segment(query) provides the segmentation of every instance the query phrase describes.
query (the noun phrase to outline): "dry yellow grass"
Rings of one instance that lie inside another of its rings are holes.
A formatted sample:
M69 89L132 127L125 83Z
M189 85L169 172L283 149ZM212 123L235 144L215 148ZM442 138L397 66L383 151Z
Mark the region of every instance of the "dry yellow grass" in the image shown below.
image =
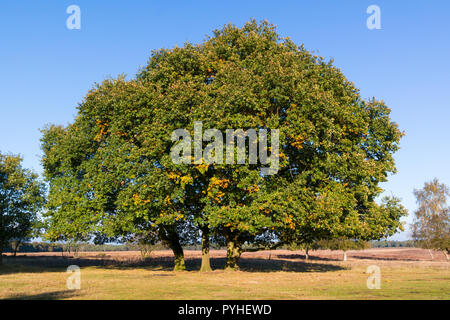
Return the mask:
M171 265L169 252L156 252L154 258L144 262L140 261L138 253L127 252L117 253L84 253L78 259L54 257L40 254L13 259L9 258L6 265L0 269L0 299L7 299L259 299L450 299L450 276L449 263L445 261L415 261L412 256L408 262L391 258L396 250L399 258L404 257L405 252L397 249L378 250L380 258L385 254L391 255L390 260L375 260L377 249L372 249L364 252L354 252L349 261L345 262L327 258L326 252L317 253L315 258L308 262L303 260L300 252L282 251L245 254L241 260L242 271L228 272L218 269L210 273L200 273L196 271L199 265L199 252L186 251L188 269L192 271L182 272L174 272L170 270ZM81 268L81 290L68 290L66 286L67 275L65 267L71 264L79 264ZM368 276L365 271L369 265L378 265L381 270L381 289L368 289L366 283ZM223 263L223 251L212 251L213 267L220 268Z

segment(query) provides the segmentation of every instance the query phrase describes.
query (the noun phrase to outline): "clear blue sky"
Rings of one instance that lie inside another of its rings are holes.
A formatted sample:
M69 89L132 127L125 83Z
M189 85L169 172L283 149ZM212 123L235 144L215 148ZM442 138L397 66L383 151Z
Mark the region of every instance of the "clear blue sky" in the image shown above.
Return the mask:
M186 41L201 42L207 34L229 22L241 26L252 17L258 20L266 19L277 25L280 35L286 36L327 58L333 58L349 79L355 83L365 98L374 96L385 101L392 109L392 117L406 133L396 157L398 173L383 185L387 193L401 197L411 216L416 206L412 191L435 177L450 186L450 122L450 1L382 1L378 0L314 1L140 1L134 0L124 1L0 0L0 152L20 153L24 159L24 165L41 173L39 131L47 123L66 124L73 121L78 103L95 82L123 73L132 77L140 66L145 64L152 49L182 45ZM66 8L73 3L81 8L81 30L67 30L66 25ZM381 30L370 30L366 27L367 7L373 3L381 8ZM404 234L393 238L403 239L408 236Z

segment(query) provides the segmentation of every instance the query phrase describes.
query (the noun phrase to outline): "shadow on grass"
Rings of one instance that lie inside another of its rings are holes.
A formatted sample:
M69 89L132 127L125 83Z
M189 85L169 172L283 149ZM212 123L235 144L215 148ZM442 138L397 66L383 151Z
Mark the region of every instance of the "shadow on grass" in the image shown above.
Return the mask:
M240 271L247 272L275 272L279 271L292 272L323 272L343 270L346 268L340 266L331 264L311 263L300 261L293 261L273 259L269 260L268 259L248 258L241 258L239 262ZM224 269L226 260L223 258L211 258L211 266L213 270ZM201 259L190 259L186 261L187 270L200 270Z
M366 256L352 255L352 259L353 258L364 260L377 260L382 261L380 260L391 261L416 261L427 260L425 259L419 259L400 257L402 258L392 257L380 257Z
M306 258L306 256L301 254L283 254L281 255L277 255L278 258L287 259L300 259L305 260ZM343 259L341 259L326 257L315 256L309 255L309 260L312 261L340 261Z
M4 299L5 300L56 300L67 299L76 296L76 294L73 290L71 291L67 290L65 291L61 291L47 292L38 294L30 295L14 295Z
M117 269L122 270L139 268L151 271L172 271L174 266L173 258L169 256L165 257L153 257L143 260L139 258L122 259L89 257L80 257L76 258L52 256L42 257L21 257L4 259L5 264L0 267L0 275L18 273L57 272L65 272L68 265L76 265L81 268L86 267L98 267L106 269ZM280 259L274 259L248 258L242 257L239 262L240 270L246 272L275 272L279 271L294 272L324 272L341 270L345 269L344 267L327 263L320 263L311 261L307 262L303 261L292 261ZM193 258L187 257L185 263L188 271L199 271L201 263L201 258ZM213 270L223 270L225 266L225 258L211 258L211 266ZM289 258L293 259L295 255L289 255L285 256L279 256L279 258Z

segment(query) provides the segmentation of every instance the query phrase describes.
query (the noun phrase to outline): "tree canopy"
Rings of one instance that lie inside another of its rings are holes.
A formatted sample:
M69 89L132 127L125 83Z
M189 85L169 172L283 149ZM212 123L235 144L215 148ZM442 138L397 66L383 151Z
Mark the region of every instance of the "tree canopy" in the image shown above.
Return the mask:
M413 237L423 248L441 250L446 256L447 260L449 259L448 255L450 250L450 209L447 203L447 199L450 195L449 189L445 184L441 184L437 178L433 180L425 183L423 188L419 190L414 190L414 195L419 206L415 213L415 220L412 226Z
M21 166L22 159L18 156L3 154L0 153L0 265L2 262L2 254L3 248L7 246L11 240L23 240L31 237L38 222L38 212L44 203L45 189L43 183L40 182L37 175L29 170L25 169Z
M375 201L382 191L380 186L395 169L393 153L398 150L402 133L390 118L390 110L383 101L362 99L358 90L333 63L310 53L287 38L280 38L274 26L266 22L249 21L242 29L230 24L216 31L201 44L186 43L183 47L153 51L148 63L135 78L128 80L123 76L107 80L91 89L79 106L76 120L66 127L51 125L43 130L42 146L44 153L45 176L50 185L48 209L48 239L124 239L139 234L165 242L175 253L175 269L184 269L182 244L202 237L205 257L209 251L209 237L217 237L227 244L227 268L236 269L245 243L268 249L288 242L310 242L316 239L344 237L366 240L384 238L402 227L399 219L407 213L396 198L385 198L381 204ZM182 128L194 135L194 124L200 120L203 130L214 129L224 132L228 129L279 130L279 171L275 174L262 174L263 163L228 164L220 163L208 164L202 161L189 163L174 163L171 158L173 131Z

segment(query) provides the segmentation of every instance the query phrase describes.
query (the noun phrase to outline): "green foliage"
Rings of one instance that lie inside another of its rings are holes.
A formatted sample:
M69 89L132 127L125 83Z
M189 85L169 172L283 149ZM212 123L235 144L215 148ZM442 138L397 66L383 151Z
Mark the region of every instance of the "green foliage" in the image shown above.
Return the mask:
M7 246L11 240L18 242L22 242L34 235L35 228L38 224L38 216L37 214L44 202L44 185L38 179L37 175L26 169L22 168L21 163L22 159L17 156L0 154L0 257L3 248Z
M422 248L441 250L448 254L450 250L450 208L447 204L447 199L450 195L449 188L444 184L439 183L438 179L434 179L433 181L425 183L423 189L414 191L419 208L415 212L415 220L412 226L413 233L413 237Z
M395 168L393 157L402 134L389 117L390 110L382 101L361 99L358 89L332 64L296 45L289 39L280 39L273 25L251 21L241 29L229 24L199 45L187 43L182 48L154 51L147 65L135 79L127 80L123 77L107 80L90 91L80 105L75 121L67 127L50 126L43 130L42 147L45 154L43 161L46 179L50 184L47 239L56 240L85 240L96 236L126 239L146 232L153 234L179 252L179 245L195 238L198 231L224 238L229 250L228 259L236 264L244 244L260 244L266 247L280 241L286 242L309 243L317 239L342 237L366 239L378 239L392 234L402 227L399 220L406 212L396 199L387 199L379 205L374 201L383 190L379 186ZM202 121L204 129L280 129L280 172L272 176L261 175L261 165L201 164L197 165L175 164L170 159L171 135L175 129L184 128L193 134L194 121Z

